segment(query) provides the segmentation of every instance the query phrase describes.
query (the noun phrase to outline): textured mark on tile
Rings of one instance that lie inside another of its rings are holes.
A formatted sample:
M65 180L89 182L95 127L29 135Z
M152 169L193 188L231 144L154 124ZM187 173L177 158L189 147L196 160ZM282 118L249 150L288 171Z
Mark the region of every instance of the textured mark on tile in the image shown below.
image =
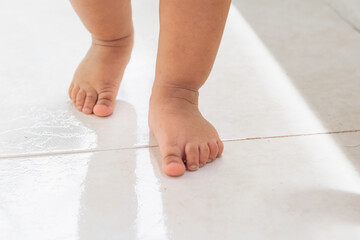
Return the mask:
M2 121L1 125L0 140L1 149L0 150L0 156L5 154L11 152L15 155L31 152L37 152L43 150L50 152L59 147L62 148L68 148L70 149L77 145L78 148L90 149L96 147L97 137L96 133L92 130L86 127L75 117L73 113L65 110L48 109L35 106L25 111L19 112L14 116L6 121Z

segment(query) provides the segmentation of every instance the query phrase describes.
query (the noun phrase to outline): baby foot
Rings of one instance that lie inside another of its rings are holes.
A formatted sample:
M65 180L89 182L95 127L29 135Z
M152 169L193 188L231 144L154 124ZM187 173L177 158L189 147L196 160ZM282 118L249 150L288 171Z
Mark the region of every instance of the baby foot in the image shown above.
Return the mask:
M113 40L94 40L87 54L78 67L74 75L74 77L69 89L69 95L78 110L86 114L94 114L102 117L111 115L113 113L116 97L125 68L130 59L131 52L133 44L133 35L124 38Z
M149 118L149 126L159 144L162 157L162 167L164 172L170 176L179 176L184 174L186 168L191 171L195 171L199 168L214 160L222 154L224 148L216 130L201 114L198 108L198 92L174 86L156 85L155 83L150 101Z

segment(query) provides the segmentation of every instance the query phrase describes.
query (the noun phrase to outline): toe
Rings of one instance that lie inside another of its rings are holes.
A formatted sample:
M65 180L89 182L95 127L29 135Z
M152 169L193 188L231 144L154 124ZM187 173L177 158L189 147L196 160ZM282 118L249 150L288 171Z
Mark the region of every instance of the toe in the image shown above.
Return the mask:
M71 84L68 91L69 97L71 98L73 87L74 89L74 83L71 83Z
M200 151L199 162L200 160L200 167L201 167L205 166L209 158L210 151L207 143L202 143L204 144L201 144L199 149Z
M199 167L199 148L198 144L194 143L190 143L185 146L186 162L187 168L191 171L196 171Z
M162 166L164 173L168 175L173 177L180 176L184 174L186 169L184 163L182 159L181 152L180 148L172 146L168 146L162 147L160 144L160 149L163 154L164 158L163 156Z
M211 160L207 162L209 162L214 161L216 158L218 154L218 143L217 145L216 141L212 141L208 143L209 149L210 149L209 160Z
M176 146L172 145L164 145L160 144L160 149L162 153L163 157L162 166L164 173L168 175L169 176L175 177L180 176L184 174L186 169L184 163L182 159L182 152L180 148Z
M80 89L76 97L76 103L75 103L78 110L81 111L82 111L83 106L85 101L86 93L84 89Z
M97 94L95 90L93 89L86 91L86 96L82 112L86 114L91 114L93 111L93 109L97 99Z
M73 89L72 87L71 98L74 104L76 104L76 97L80 89L79 86L75 85L74 85Z
M223 152L224 148L224 145L222 141L220 140L217 141L218 147L218 152L217 157L220 157Z
M114 105L115 103L116 93L111 91L105 91L100 93L99 92L98 100L94 108L94 113L95 115L103 117L111 115L113 112Z
M183 175L185 171L185 166L180 156L168 156L163 159L163 171L169 176L175 177Z

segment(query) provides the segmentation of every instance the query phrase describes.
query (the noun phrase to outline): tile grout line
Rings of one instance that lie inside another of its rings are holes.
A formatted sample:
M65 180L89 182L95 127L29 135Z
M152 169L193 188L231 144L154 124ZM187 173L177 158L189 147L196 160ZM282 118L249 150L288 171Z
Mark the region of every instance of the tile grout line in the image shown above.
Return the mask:
M262 137L258 137L234 139L229 139L223 140L223 142L227 142L242 141L256 140L273 139L284 138L299 137L306 136L325 135L338 134L347 133L351 133L360 132L360 128L359 130L350 130L338 131L326 132L310 133L298 134L284 135L274 136Z
M136 149L153 148L158 147L158 145L140 145L136 146L119 148L99 149L81 150L68 151L50 152L23 154L6 155L2 156L0 154L0 159L11 159L29 157L38 157L49 156L68 155L73 154L92 153L103 152L116 151ZM310 133L300 134L282 135L276 136L258 137L244 138L222 139L223 142L231 142L252 141L256 140L275 139L283 138L300 137L306 136L327 135L360 132L360 129L356 130L350 130L338 131L326 132Z
M355 24L354 25L352 21L343 16L343 14L334 7L327 1L324 1L327 6L334 11L337 16L349 25L358 33L360 33L360 28L358 28Z
M3 159L23 158L26 157L33 157L52 156L65 155L76 154L91 153L104 152L115 151L124 150L137 149L148 148L159 147L156 145L141 145L137 146L119 148L97 149L90 149L78 150L66 151L42 152L26 154L17 154L1 156L0 154L0 160Z

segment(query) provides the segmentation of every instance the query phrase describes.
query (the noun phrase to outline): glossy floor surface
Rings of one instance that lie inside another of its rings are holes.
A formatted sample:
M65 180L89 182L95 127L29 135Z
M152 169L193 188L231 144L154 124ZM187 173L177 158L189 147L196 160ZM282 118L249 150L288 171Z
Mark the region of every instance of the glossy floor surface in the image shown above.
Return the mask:
M351 7L356 1L342 1L346 6L330 0L235 0L231 8L224 36L212 74L201 91L200 107L205 117L214 124L225 143L225 152L220 159L194 173L188 172L180 178L169 178L161 172L159 150L147 127L148 100L154 75L158 28L158 1L133 0L134 19L136 32L134 53L123 80L114 114L106 119L80 114L68 99L67 90L74 70L85 53L90 42L88 35L67 1L58 0L33 2L22 0L0 2L0 108L0 239L12 240L33 239L85 239L154 239L158 240L207 239L211 240L226 239L275 240L296 239L335 240L339 239L360 240L360 34L357 29L359 16Z

